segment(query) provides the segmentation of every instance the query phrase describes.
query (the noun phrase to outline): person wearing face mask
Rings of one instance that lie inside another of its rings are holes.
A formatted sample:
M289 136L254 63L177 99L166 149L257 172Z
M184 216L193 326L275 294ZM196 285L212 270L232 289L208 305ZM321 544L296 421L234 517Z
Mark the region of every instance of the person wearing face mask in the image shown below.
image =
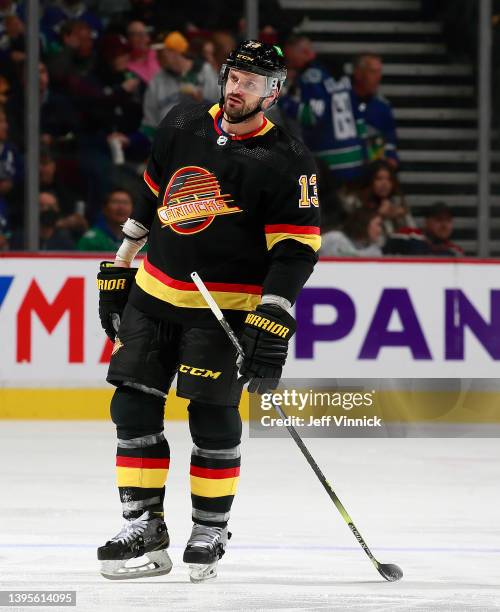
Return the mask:
M58 199L53 193L42 191L39 195L40 223L39 238L39 250L46 251L63 251L75 249L75 244L68 230L57 225L61 218L61 214ZM24 233L21 228L14 232L10 244L11 250L21 250L23 246Z

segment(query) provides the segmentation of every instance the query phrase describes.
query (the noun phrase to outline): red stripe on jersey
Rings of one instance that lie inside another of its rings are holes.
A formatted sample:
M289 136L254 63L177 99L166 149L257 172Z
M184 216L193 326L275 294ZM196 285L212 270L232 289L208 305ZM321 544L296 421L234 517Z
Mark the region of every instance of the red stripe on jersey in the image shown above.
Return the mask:
M287 224L278 224L274 225L265 225L265 234L274 233L303 234L311 234L320 235L320 228L317 226L302 226Z
M149 175L146 169L143 176L145 181L148 185L148 186L152 188L156 191L159 191L159 185L153 181L153 180Z
M235 477L239 476L240 472L240 467L226 468L219 469L209 468L204 468L196 466L191 465L190 470L190 475L203 478L212 479L221 479Z
M122 467L137 468L143 468L162 469L169 468L169 458L153 458L135 457L131 457L116 455L116 466Z
M187 291L199 291L194 283L187 282L174 279L163 272L150 263L146 256L144 260L144 267L145 271L167 286L177 289ZM257 285L235 284L214 282L205 282L206 285L209 290L223 292L246 293L260 295L262 291L262 287Z

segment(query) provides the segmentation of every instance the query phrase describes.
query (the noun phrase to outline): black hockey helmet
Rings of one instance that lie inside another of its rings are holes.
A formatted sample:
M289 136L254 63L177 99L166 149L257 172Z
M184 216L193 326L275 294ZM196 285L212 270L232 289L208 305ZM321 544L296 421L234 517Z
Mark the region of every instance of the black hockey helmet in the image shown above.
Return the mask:
M225 87L231 68L264 76L266 78L264 91L260 93L261 103L253 112L241 117L238 122L243 121L262 110L261 104L265 98L271 96L274 92L278 94L286 78L287 72L281 48L276 45L270 45L257 40L245 40L232 50L221 68L219 75L219 84L221 88L221 99L220 106L223 106Z

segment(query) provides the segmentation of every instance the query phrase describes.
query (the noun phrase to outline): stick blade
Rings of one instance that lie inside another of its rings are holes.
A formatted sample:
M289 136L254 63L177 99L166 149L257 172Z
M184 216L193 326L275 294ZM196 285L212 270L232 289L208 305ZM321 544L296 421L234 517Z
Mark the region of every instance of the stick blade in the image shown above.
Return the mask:
M394 564L379 564L378 569L379 573L388 581L392 582L399 581L403 577L403 573L402 569L398 566Z

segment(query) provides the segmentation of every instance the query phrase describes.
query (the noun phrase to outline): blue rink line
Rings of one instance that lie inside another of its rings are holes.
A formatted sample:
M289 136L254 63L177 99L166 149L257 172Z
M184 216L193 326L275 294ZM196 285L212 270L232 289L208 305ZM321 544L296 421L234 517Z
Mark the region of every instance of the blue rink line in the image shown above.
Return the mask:
M323 546L315 545L311 546L301 545L294 546L286 545L236 545L231 544L230 548L236 550L285 550L346 552L359 551L359 546ZM432 552L455 553L473 553L500 554L500 548L478 548L456 547L374 547L374 550L386 552L418 552L427 553ZM0 549L5 548L16 548L23 549L27 548L58 549L96 549L100 544L93 544L63 543L59 544L43 543L38 544L32 543L20 543L16 544L0 543ZM184 546L173 545L169 547L172 549L184 549Z

